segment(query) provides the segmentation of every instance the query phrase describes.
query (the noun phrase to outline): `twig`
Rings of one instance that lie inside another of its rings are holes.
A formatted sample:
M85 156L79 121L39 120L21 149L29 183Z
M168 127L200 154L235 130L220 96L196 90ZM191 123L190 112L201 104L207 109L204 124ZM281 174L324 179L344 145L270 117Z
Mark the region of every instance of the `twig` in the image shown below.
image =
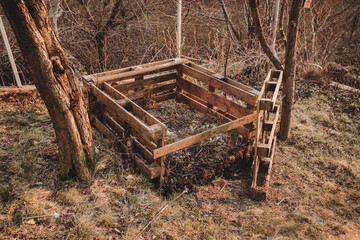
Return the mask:
M160 211L158 211L155 215L141 231L132 239L134 240L141 236L141 235L155 219L157 217L168 207L175 201L183 195L188 192L188 191L187 187L183 192L174 199L169 203L163 207Z
M74 215L74 213L67 213L63 214L57 213L55 212L54 214L42 215L33 216L27 217L22 218L22 221L30 219L35 219L39 218L52 217L59 218L62 214L63 216L66 215Z
M284 198L280 201L276 204L279 205L283 202L283 201L287 199L287 197Z
M227 184L227 182L226 182L219 192L220 194L226 186Z

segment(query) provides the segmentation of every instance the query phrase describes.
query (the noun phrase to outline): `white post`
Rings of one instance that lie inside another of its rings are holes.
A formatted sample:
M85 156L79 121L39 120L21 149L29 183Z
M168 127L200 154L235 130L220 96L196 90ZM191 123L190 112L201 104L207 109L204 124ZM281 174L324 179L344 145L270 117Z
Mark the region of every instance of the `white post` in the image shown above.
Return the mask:
M177 3L177 57L181 58L181 26L182 4L182 0L178 0Z
M0 29L2 37L4 41L5 45L8 55L11 65L14 76L18 87L20 87L22 86L19 75L17 69L12 52L10 46L5 30L5 28L2 20L2 16L0 16Z
M276 36L278 24L279 13L280 1L281 0L277 0L276 5L275 14L274 23L273 21L274 26L273 24L272 42L272 49L275 55L277 55L275 50L276 40Z

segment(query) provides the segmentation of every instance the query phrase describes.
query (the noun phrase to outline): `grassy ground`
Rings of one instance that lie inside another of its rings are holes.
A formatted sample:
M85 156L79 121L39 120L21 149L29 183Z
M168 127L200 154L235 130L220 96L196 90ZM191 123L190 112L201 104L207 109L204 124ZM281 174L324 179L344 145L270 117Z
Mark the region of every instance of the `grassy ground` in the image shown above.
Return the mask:
M186 194L171 205L151 224L139 239L360 239L360 106L359 97L327 88L315 87L307 92L307 96L296 103L294 111L292 138L285 142L279 142L271 184L270 200L266 202L255 202L248 195L251 180L247 171L241 170L231 179L215 178L212 184L205 186L197 186L195 191ZM116 150L116 146L94 131L98 153L98 162L96 174L90 186L79 183L75 179L63 182L59 181L55 139L50 120L44 106L41 102L14 103L2 102L0 106L0 198L1 202L0 217L0 239L133 239L158 211L179 193L166 199L160 197L146 178L133 172L122 163L121 154ZM61 215L57 217L32 218L39 215L50 215L56 213Z

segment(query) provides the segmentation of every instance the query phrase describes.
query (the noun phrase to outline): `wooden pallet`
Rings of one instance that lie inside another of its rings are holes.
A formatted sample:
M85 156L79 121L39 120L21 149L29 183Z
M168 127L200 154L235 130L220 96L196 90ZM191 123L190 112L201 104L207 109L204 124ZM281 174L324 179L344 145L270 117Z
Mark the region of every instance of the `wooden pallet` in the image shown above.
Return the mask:
M257 115L255 108L260 93L254 89L203 68L185 59L171 59L163 61L85 76L88 90L92 99L89 103L93 113L92 119L93 125L107 137L121 139L124 153L130 155L139 169L151 179L159 179L160 189L163 183L164 163L166 155L228 131L235 129L246 138L255 137L255 130L248 126L255 121ZM186 138L170 144L165 143L165 138L167 130L166 126L153 116L143 109L143 106L153 101L158 102L167 100L174 98L200 111L214 114L222 118L226 123L214 128Z
M252 166L252 174L253 178L251 187L251 191L255 199L260 200L266 200L268 197L268 193L271 173L276 147L276 138L275 134L277 122L278 122L280 106L276 104L277 99L283 76L283 71L271 70L268 74L264 82L257 104L257 112L256 131L253 163Z

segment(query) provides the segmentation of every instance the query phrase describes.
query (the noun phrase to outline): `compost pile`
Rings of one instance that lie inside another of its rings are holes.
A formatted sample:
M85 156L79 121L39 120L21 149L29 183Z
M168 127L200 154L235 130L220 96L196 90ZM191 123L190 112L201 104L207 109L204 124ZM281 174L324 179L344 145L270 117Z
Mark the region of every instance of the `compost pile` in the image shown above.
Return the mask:
M217 177L222 176L230 171L235 172L239 169L234 169L234 164L242 158L245 146L241 139L236 131L231 131L216 136L212 138L190 146L166 156L165 164L166 168L164 177L165 179L163 189L166 194L170 194L175 191L182 191L185 187L192 189L194 185L199 185L208 184ZM164 101L166 102L157 103L146 110L166 125L168 129L167 140L168 144L216 127L224 123L218 116L211 114L200 112L193 108L183 103L178 103L174 100ZM236 164L237 168L239 168L239 164Z

